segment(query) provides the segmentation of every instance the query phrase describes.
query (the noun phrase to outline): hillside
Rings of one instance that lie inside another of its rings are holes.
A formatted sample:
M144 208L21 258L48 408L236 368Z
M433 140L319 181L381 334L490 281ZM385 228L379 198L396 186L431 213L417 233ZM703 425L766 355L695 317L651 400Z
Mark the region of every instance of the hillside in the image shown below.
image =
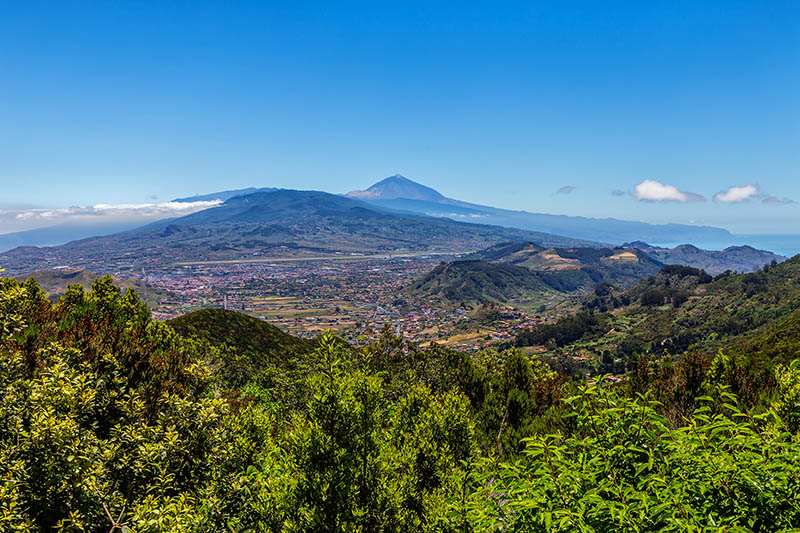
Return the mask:
M313 350L317 345L316 341L295 337L266 322L241 313L220 309L205 309L183 315L167 322L176 332L185 337L202 339L221 349L221 356L212 365L217 373L226 381L240 386L252 380L269 380L270 369L277 366L288 367L293 364L294 359Z
M601 283L626 288L633 285L642 278L658 272L663 266L637 250L576 248L568 249L545 248L532 243L505 243L480 252L466 256L464 260L440 265L406 290L406 294L419 299L435 301L450 306L466 303L495 302L527 307L558 303L573 294L589 292Z
M501 303L520 302L539 302L554 292L542 279L539 275L526 268L510 265L497 265L481 261L456 261L449 263L442 263L420 280L410 286L405 292L410 296L446 306L457 306L463 304L475 304L488 301Z
M758 272L743 274L723 274L714 278L702 271L689 267L669 266L657 275L647 279L627 291L596 294L584 301L584 309L603 312L596 314L596 319L586 320L576 328L574 318L566 317L540 331L534 329L520 334L514 344L518 346L542 346L548 343L551 354L578 354L589 359L589 364L598 365L602 354L612 354L618 360L631 364L636 354L650 354L658 358L664 354L681 354L694 347L704 354L713 355L718 349L745 346L800 310L800 255L785 262ZM770 341L757 343L757 351L768 351ZM562 330L570 330L569 335L561 335Z
M729 270L733 272L751 272L757 270L769 263L786 261L786 258L768 251L756 249L750 246L734 246L721 250L703 250L688 244L677 246L671 249L651 246L643 242L625 243L625 246L642 250L655 259L665 264L677 264L701 269L713 275L719 274Z
M539 272L561 272L573 270L600 271L604 281L626 287L631 286L640 279L657 273L664 264L637 249L613 248L546 248L536 243L503 243L478 252L467 257L499 263L523 266Z
M13 274L65 265L79 268L88 266L112 272L154 264L161 265L181 261L225 260L269 256L299 256L323 253L372 253L402 250L421 252L463 252L482 248L499 242L521 240L541 242L545 246L590 246L594 243L548 234L386 211L357 200L315 191L279 190L232 197L222 204L190 215L153 224L131 231L110 236L86 239L51 248L21 248L0 254L0 264Z

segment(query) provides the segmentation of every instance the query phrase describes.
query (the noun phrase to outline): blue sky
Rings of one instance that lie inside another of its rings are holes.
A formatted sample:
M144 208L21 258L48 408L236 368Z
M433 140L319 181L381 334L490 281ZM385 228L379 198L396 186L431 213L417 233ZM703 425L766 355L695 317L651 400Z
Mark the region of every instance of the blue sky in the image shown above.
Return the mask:
M0 10L0 209L156 203L180 196L248 186L270 186L345 192L398 172L461 200L531 211L717 225L742 233L796 233L800 218L800 26L800 3L791 1L427 3L173 2L27 2L4 3ZM0 232L21 229L6 219Z

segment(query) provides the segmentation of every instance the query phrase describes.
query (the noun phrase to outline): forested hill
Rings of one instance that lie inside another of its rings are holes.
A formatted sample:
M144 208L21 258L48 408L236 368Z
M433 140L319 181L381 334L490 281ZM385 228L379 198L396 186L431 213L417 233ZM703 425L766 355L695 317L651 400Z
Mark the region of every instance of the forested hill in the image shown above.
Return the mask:
M633 372L618 384L571 379L517 350L464 353L433 346L425 350L386 333L366 346L350 347L325 334L310 348L233 312L200 313L175 322L189 337L154 319L133 291L120 292L109 277L95 281L90 292L74 285L53 305L35 282L0 278L0 529L4 531L170 532L181 531L416 532L511 531L700 531L713 527L733 531L791 531L800 527L799 362L778 366L759 389L744 389L742 362L764 359L789 361L796 356L796 325L754 336L747 351L719 354L712 360L690 353L677 362L655 366L640 357ZM794 307L767 286L750 295L751 282L742 277L694 282L674 271L675 280L705 287L709 297L740 292L744 301L771 295L784 303L778 316ZM764 272L766 283L795 283L794 264ZM285 357L256 356L287 345Z
M464 304L472 305L484 302L515 303L520 304L531 303L538 304L557 291L539 274L525 268L512 265L497 265L481 261L455 261L450 263L442 263L404 291L409 296L441 305L455 307Z
M505 243L468 256L464 260L441 264L404 291L413 297L449 306L493 302L528 307L560 302L571 295L589 292L600 283L625 288L631 287L642 278L656 273L664 266L638 250L598 248L545 248L533 243Z

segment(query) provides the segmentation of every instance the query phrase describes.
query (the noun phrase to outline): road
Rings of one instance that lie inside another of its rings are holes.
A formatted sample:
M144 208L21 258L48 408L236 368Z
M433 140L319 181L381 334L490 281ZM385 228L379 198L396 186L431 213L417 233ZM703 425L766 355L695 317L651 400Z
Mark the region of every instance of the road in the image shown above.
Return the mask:
M224 260L193 261L175 262L176 266L218 265L225 264L273 263L320 261L352 261L397 258L419 257L424 256L450 256L466 254L474 252L474 250L469 250L465 251L440 251L436 252L426 251L394 252L390 253L370 254L353 254L305 256L301 257L272 257L248 258Z

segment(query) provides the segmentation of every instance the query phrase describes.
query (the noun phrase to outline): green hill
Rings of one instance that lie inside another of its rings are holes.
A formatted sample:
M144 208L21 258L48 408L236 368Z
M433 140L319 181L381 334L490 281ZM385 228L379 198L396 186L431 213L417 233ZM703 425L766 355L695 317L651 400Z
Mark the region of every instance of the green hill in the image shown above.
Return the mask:
M494 302L529 307L560 302L572 295L587 293L602 283L624 288L630 287L642 278L657 273L663 266L639 250L578 248L546 248L534 243L504 243L467 256L464 260L440 265L406 290L407 295L449 305L472 304L483 302Z
M223 344L234 348L241 353L261 353L283 358L288 354L313 348L315 341L295 337L262 320L234 311L212 308L189 313L168 321L169 325L181 335L198 337L217 345Z
M288 367L294 365L295 359L313 350L317 345L316 341L293 336L268 323L248 315L232 311L215 308L201 310L186 314L168 321L169 325L182 336L201 339L223 349L223 358L214 365L219 373L227 382L240 386L257 376L269 371L270 367Z
M475 304L488 301L503 303L516 302L538 301L553 293L553 289L544 282L541 276L526 268L513 265L500 265L479 261L457 261L449 263L442 263L406 290L407 295L446 305L455 306L462 304Z

